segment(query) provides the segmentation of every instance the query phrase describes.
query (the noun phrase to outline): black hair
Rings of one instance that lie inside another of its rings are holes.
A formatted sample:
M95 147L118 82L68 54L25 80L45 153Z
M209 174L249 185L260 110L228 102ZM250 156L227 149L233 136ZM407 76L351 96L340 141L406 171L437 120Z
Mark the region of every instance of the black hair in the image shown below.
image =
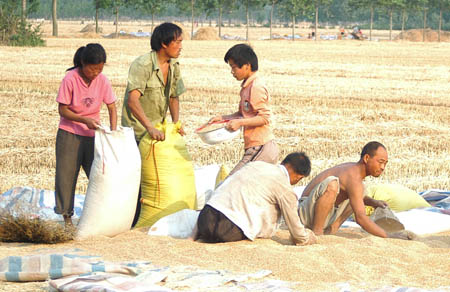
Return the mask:
M226 62L227 64L230 59L240 68L244 65L249 63L251 67L251 71L254 72L258 70L258 59L253 49L249 45L245 44L237 44L228 50L224 57L225 64Z
M155 28L151 36L151 38L150 42L152 50L157 51L161 49L163 44L168 45L182 35L182 29L178 26L177 25L172 23L167 22L161 24Z
M376 150L380 147L386 149L384 145L376 141L371 141L364 146L361 153L360 159L364 159L362 158L367 154L371 157L373 157L375 154Z
M73 62L74 66L66 70L67 71L83 66L83 64L94 64L94 65L102 63L106 63L106 53L104 49L100 44L96 43L90 43L85 46L78 48L73 58Z
M306 177L310 175L311 169L311 162L308 156L303 152L294 152L289 154L288 154L281 163L282 165L289 164L296 173L302 175Z

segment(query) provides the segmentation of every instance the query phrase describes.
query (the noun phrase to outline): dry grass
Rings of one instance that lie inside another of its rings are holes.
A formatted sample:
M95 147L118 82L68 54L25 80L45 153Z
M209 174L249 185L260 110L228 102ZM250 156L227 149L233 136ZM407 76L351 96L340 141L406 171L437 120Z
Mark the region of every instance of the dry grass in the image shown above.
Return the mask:
M356 161L363 145L370 140L378 140L388 147L390 161L380 181L392 183L399 183L418 191L430 188L450 189L450 43L439 43L328 41L255 41L251 42L260 59L260 73L264 77L272 95L276 137L283 156L294 150L306 150L313 162L312 177L323 169L345 161ZM20 48L0 47L0 126L0 194L15 186L29 186L44 189L54 189L54 142L59 118L55 99L60 82L71 63L75 49L89 42L101 42L109 56L104 72L111 81L118 99L118 113L120 117L129 64L138 56L149 50L149 39L80 39L78 31L85 25L63 22L60 26L63 38L48 38L45 48ZM181 62L185 84L188 90L181 98L181 119L187 131L186 142L196 165L219 163L231 168L242 156L242 139L213 146L204 144L193 131L215 114L234 112L237 108L240 84L231 76L229 66L223 62L223 55L236 41L192 41L184 41ZM77 188L78 193L86 192L87 180L82 173ZM106 34L115 28L102 23ZM107 112L103 107L102 120L107 123ZM44 33L50 32L46 23ZM137 31L134 26L127 31Z
M35 217L24 211L20 211L13 214L10 210L0 210L0 242L16 242L39 243L54 244L73 240L74 235L76 231L74 227L65 227L61 224L54 221L42 220L39 218Z

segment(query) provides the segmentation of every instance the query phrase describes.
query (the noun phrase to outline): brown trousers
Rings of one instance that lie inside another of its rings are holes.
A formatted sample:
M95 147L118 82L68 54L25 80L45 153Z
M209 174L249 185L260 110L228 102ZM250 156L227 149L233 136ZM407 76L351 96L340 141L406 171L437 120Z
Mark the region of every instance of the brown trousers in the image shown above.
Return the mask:
M73 214L75 190L80 169L82 166L88 178L94 157L94 144L95 138L77 135L60 129L58 129L56 140L56 164L55 187L55 213L67 216L72 216Z
M234 173L240 169L249 162L254 161L263 161L269 163L276 164L278 161L279 149L275 142L272 140L263 145L247 148L244 153L243 157L238 163L231 171L228 176L230 176Z

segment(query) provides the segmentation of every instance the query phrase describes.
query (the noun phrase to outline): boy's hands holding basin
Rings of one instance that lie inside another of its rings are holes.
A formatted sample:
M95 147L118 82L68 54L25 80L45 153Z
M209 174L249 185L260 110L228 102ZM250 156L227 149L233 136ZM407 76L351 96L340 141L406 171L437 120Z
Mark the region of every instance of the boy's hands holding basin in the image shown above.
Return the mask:
M226 129L232 132L236 131L237 130L242 126L241 121L241 119L232 119L234 120L230 120L226 125Z
M206 123L209 124L213 124L211 123L222 121L223 119L221 115L213 117Z

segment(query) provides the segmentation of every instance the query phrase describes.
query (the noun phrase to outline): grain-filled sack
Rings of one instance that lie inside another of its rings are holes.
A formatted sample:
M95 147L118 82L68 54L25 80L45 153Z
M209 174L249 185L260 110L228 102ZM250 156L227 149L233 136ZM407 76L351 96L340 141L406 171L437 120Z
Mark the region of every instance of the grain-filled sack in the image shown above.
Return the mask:
M135 227L142 227L151 226L161 218L184 209L195 209L196 205L196 190L193 164L190 156L187 150L184 139L178 132L181 125L179 122L175 124L163 122L165 123L156 125L156 128L165 134L165 141L156 141L150 138L147 132L140 142L139 147L142 159L141 182L141 210L138 221Z
M221 183L227 178L230 171L229 170L226 166L222 164L217 174L215 182L215 188L217 188L220 183Z
M390 209L396 212L406 211L411 209L423 207L430 207L430 204L425 201L418 193L404 186L396 184L375 184L367 187L367 196L368 196L377 200L381 200L385 201L388 205ZM374 211L373 207L366 206L366 214L371 215Z
M83 210L78 227L76 239L82 239L88 236L97 235L113 236L126 231L130 229L135 213L140 180L141 160L137 145L134 136L134 132L132 128L126 127L120 127L115 131L111 131L105 127L100 128L102 129L97 129L95 135L95 145L94 160L91 168L88 187L84 204Z

